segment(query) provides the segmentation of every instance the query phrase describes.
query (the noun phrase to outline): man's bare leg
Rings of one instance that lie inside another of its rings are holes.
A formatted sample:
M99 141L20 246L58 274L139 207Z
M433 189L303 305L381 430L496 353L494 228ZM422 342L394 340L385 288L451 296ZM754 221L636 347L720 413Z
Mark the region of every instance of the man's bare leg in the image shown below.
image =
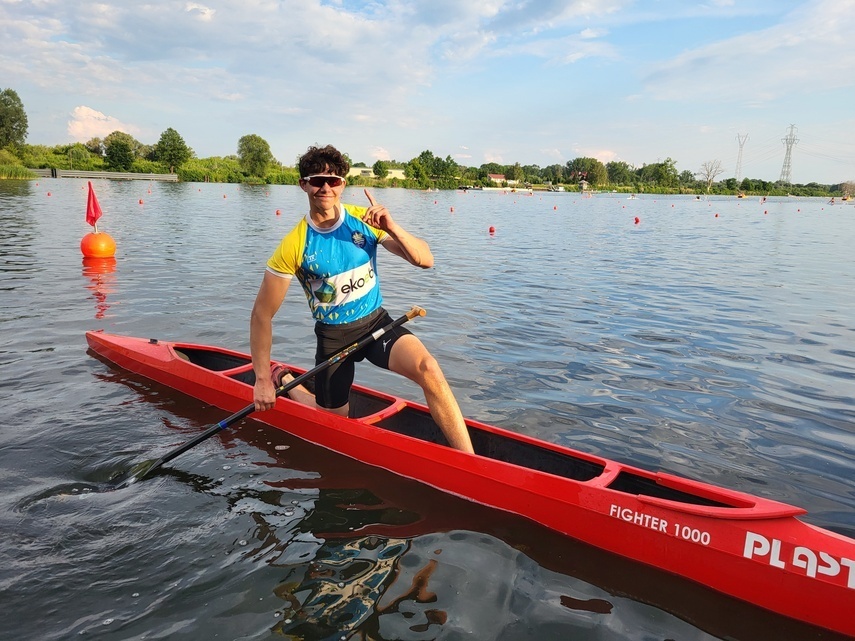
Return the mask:
M406 377L419 385L423 390L426 402L435 421L452 447L470 453L474 453L470 437L458 404L436 360L416 336L407 333L394 343L390 356L389 365L391 370Z

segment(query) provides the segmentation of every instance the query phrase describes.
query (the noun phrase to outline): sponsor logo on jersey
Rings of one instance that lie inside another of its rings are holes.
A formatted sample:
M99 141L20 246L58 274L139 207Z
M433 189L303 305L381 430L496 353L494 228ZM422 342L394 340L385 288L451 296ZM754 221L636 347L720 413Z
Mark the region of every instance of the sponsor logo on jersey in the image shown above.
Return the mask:
M355 231L352 234L352 241L355 246L361 248L365 246L366 242L364 235L361 232Z
M311 289L314 297L320 306L332 306L341 305L361 298L372 291L377 284L376 276L370 260L364 264L352 270L324 279L319 279L311 284Z

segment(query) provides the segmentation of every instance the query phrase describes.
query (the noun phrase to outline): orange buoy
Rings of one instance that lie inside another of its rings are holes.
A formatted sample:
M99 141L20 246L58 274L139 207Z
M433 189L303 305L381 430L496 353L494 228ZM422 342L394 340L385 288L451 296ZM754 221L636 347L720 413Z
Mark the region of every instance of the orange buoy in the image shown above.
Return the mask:
M51 192L47 192L47 196L49 197L51 196Z
M278 208L275 212L275 213L277 216L281 215L281 210L279 209Z
M640 223L640 219L639 217L635 217L634 220L634 224L636 224L636 225Z
M494 234L495 232L495 228L494 226L490 226L489 228L489 232L490 234Z
M452 213L454 212L454 208L452 207L450 207L450 212Z
M114 256L116 249L116 245L114 239L108 234L104 232L89 232L81 239L80 248L85 258L109 258Z
M143 199L139 199L139 204L141 205L145 204L144 203Z

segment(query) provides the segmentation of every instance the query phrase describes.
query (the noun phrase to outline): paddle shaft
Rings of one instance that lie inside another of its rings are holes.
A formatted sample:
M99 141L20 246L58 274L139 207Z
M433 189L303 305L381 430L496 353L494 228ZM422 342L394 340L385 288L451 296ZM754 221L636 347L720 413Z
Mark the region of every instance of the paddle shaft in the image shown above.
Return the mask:
M286 384L280 386L276 391L276 395L280 396L350 355L356 351L363 348L395 328L418 316L424 316L427 312L422 308L414 305L411 310L399 318L362 338ZM134 480L139 480L173 459L219 432L227 428L255 411L254 402L214 425L182 445L174 449L155 461L144 473Z

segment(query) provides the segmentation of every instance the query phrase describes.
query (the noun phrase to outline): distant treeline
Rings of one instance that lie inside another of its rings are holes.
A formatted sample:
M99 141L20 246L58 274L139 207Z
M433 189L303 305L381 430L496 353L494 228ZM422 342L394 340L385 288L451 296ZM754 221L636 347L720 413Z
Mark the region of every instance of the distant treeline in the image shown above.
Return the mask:
M819 196L855 194L855 181L839 184L789 184L753 178L716 180L723 171L719 161L708 161L696 172L679 169L671 158L637 167L621 161L602 163L595 158L581 157L567 162L548 166L488 163L475 167L460 165L449 156L444 159L427 150L407 162L377 161L370 165L373 177L357 176L349 178L350 184L380 187L400 187L416 189L455 189L462 186L544 189L560 187L572 191L583 189L644 193L687 193ZM238 140L238 154L219 157L198 158L176 130L168 128L154 145L143 144L124 132L115 131L103 139L94 138L85 143L50 146L8 143L0 151L0 178L33 178L26 168L46 168L149 173L176 173L181 181L194 182L297 184L299 177L296 167L284 165L273 157L268 142L253 133ZM392 169L403 170L403 176L390 177ZM364 162L351 162L352 166L369 168Z

